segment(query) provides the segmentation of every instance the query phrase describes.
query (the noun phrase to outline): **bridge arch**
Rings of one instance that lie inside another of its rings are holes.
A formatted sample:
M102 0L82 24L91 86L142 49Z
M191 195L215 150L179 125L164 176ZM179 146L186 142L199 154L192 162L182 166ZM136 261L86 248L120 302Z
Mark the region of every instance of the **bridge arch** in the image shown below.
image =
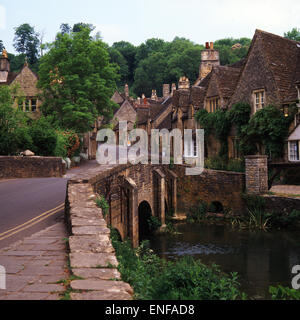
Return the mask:
M138 209L139 232L139 240L140 242L146 239L151 234L148 221L151 217L152 216L152 212L151 205L146 201L142 201L139 206Z

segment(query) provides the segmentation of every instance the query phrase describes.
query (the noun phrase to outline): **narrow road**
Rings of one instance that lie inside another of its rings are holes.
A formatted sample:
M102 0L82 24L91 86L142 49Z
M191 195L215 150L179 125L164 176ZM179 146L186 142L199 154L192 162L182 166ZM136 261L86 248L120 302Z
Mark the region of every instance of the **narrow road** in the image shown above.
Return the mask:
M24 179L0 181L0 248L4 248L15 242L33 234L58 222L63 218L66 192L67 179L57 178L40 178L36 179Z

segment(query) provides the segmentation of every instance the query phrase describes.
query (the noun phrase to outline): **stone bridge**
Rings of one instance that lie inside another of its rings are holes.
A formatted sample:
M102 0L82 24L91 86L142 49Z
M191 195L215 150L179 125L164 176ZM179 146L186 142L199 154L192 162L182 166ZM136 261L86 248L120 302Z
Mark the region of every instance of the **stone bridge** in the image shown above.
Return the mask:
M147 222L151 216L157 217L164 227L166 221L166 213L171 212L176 213L177 211L185 213L192 206L198 204L201 199L209 204L219 203L222 207L241 212L244 206L241 195L245 188L245 174L207 170L200 176L185 176L186 165L176 165L171 167L167 165L132 165L127 165L98 165L69 180L68 188L73 190L82 188L77 184L88 185L94 194L102 195L109 204L109 211L104 217L108 225L118 230L122 239L130 238L134 246L138 246L140 241L147 237L148 226ZM77 194L78 201L83 195Z
M90 169L85 173L70 179L68 189L72 186L76 188L80 184L89 184L92 188L95 194L102 195L107 201L109 205L109 212L104 218L109 225L118 230L123 240L129 238L132 240L134 247L138 246L140 241L146 234L148 225L147 220L152 216L156 216L164 226L166 222L166 213L171 210L176 213L177 203L177 176L168 166L154 165L138 165L125 165L113 166L103 165Z

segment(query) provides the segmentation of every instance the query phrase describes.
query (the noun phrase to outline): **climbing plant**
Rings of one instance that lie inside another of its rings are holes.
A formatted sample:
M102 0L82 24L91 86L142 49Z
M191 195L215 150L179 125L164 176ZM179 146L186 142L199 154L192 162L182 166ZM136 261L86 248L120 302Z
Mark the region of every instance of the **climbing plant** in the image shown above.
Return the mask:
M209 113L205 110L198 111L195 118L205 131L206 137L213 133L221 143L220 157L228 154L227 138L232 126L235 127L237 136L240 144L240 149L243 155L255 154L257 151L257 145L261 145L265 147L265 153L273 158L280 158L283 153L285 140L288 135L290 125L294 118L296 110L295 106L291 106L289 112L289 116L286 117L280 109L274 106L270 105L258 111L251 118L251 108L249 104L242 102L233 105L231 109L226 111L220 110L214 113Z
M228 145L227 138L231 127L231 123L227 115L226 111L218 110L214 113L210 113L205 110L201 110L196 113L196 119L205 131L205 137L207 138L209 135L214 133L221 144L220 156L226 156L228 152Z

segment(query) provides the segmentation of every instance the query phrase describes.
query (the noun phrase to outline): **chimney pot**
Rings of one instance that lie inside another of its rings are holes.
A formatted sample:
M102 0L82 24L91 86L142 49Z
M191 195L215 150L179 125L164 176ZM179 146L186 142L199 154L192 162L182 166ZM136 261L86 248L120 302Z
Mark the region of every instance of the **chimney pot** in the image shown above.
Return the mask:
M209 42L206 42L206 49L209 49L210 47Z
M214 50L214 43L212 42L210 42L210 50Z

